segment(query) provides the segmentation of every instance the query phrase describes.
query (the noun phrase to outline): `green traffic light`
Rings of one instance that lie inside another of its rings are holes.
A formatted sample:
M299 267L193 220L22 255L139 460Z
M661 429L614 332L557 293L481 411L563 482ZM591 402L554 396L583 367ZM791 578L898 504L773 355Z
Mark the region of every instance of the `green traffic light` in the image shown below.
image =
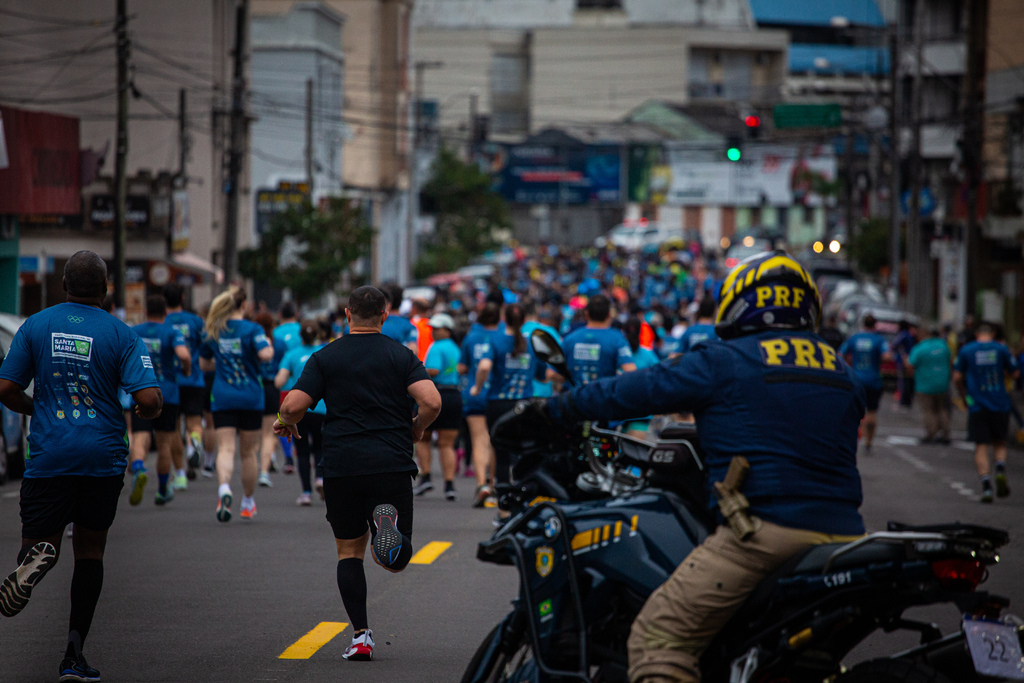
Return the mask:
M741 153L740 148L732 147L727 150L727 156L728 160L735 162L741 160Z

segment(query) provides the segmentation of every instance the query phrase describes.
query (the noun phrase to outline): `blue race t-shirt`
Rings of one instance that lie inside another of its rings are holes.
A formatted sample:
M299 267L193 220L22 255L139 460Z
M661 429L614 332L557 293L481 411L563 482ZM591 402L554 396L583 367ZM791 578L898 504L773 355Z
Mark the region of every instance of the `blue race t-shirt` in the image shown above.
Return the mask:
M969 410L971 412L989 411L994 412L1008 412L1011 408L1010 398L1006 390L1005 379L1006 373L1012 373L1016 368L1016 361L1003 344L994 341L984 342L975 341L967 344L959 351L956 362L956 368L965 378Z
M481 325L474 324L462 341L460 363L466 367L466 376L467 382L463 392L463 411L465 415L476 415L483 414L486 409L487 397L490 385L490 377L484 385L479 395L473 397L469 392L469 388L474 384L479 361L486 356L489 351L491 335L495 330L488 330Z
M638 347L636 351L633 354L633 360L638 370L657 365L661 360L657 354L653 350L642 347Z
M280 363L280 368L289 371L289 376L281 390L290 391L298 380L306 363L314 353L324 347L324 344L308 345L304 344L286 352ZM321 415L326 415L326 405L322 399L309 411Z
M8 354L0 367L0 376L23 388L34 380L34 411L26 461L25 478L43 478L67 475L114 476L123 474L127 466L127 430L119 397L119 387L130 393L146 388L159 386L145 344L127 325L97 307L65 302L47 309L27 319L14 337Z
M132 328L145 345L149 353L154 373L157 378L163 397L164 405L180 405L179 386L176 379L180 372L180 363L175 353L175 346L186 346L185 340L175 328L165 323L158 323L146 321Z
M262 328L253 321L231 319L215 340L207 335L201 348L201 356L208 359L213 358L217 363L211 395L211 412L234 410L262 411L264 407L264 396L260 378L258 352L270 345Z
M553 337L561 346L562 340L560 335L554 328L535 321L528 321L523 324L522 329L522 334L527 338L528 346L530 337L534 330L539 329L545 331ZM549 397L553 395L553 389L552 382L539 379L535 379L533 383L533 397Z
M283 323L274 329L272 335L274 340L283 342L287 350L293 349L301 345L301 323L294 321L293 322Z
M408 318L395 314L390 314L388 318L383 322L382 326L381 333L405 345L416 344L418 340L418 330Z
M490 341L484 357L489 358L493 364L490 376L490 384L487 394L488 401L501 400L517 400L531 397L533 382L541 362L527 349L518 355L514 353L514 337L503 330L497 330L491 333Z
M271 340L274 351L274 356L270 361L266 362L260 363L260 376L265 385L269 382L272 385L284 355L290 350L282 339L272 338Z
M204 322L198 315L190 312L182 311L167 314L165 323L171 325L182 337L190 352L191 358L191 374L187 376L182 375L179 368L177 375L177 382L179 387L203 387L204 383L202 374L199 368L199 351L202 341Z
M680 339L679 352L685 353L693 349L696 344L707 341L718 339L714 324L697 323L687 328Z
M632 362L632 353L628 342L620 330L609 328L590 328L584 327L573 332L566 336L564 346L565 354L574 380L578 387L597 379L615 376L619 368L624 364Z
M435 375L432 379L439 386L457 387L459 383L458 366L460 361L461 353L459 346L451 339L445 339L432 342L427 354L424 363L425 368L438 370L439 374Z
M888 344L881 335L871 332L863 331L850 336L840 347L839 354L845 356L849 355L852 369L859 382L867 389L879 390L882 388L881 371L882 355L888 351Z

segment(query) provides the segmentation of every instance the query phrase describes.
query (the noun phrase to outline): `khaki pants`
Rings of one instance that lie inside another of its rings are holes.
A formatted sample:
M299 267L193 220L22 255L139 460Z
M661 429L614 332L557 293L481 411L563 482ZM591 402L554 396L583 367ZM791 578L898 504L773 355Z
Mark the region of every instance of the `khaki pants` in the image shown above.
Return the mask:
M940 394L918 394L923 416L926 440L931 440L937 437L948 439L950 430L950 416L948 391Z
M759 583L793 556L813 545L849 541L858 537L832 535L783 527L754 518L757 531L746 541L740 541L727 526L720 526L713 535L688 555L667 581L651 595L633 624L628 642L630 683L700 683L699 657Z

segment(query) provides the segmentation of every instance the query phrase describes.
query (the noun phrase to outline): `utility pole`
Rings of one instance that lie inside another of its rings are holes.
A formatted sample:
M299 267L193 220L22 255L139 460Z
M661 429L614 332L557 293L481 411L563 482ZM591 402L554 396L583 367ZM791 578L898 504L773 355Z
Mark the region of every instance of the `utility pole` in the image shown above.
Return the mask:
M890 283L899 299L900 267L901 263L900 252L901 218L900 214L901 162L899 144L900 130L900 109L901 77L900 60L901 54L900 45L902 26L898 18L890 39L890 68L889 157L890 165L889 188L890 258Z
M313 79L309 77L306 81L305 139L305 168L306 180L309 187L310 198L312 198L313 190L313 176L314 168L313 159L314 155L313 144Z
M178 132L179 138L179 160L178 171L174 183L173 191L184 191L187 186L187 157L189 149L189 143L187 129L187 92L185 88L180 88L179 93ZM169 260L173 254L173 229L169 229L166 242L166 255Z
M927 312L923 310L926 299L924 275L922 265L921 240L920 197L922 189L922 164L921 151L923 52L924 0L919 0L915 4L913 32L915 60L912 95L912 109L910 117L912 138L909 169L910 191L906 243L908 267L908 307L911 313L923 315Z
M117 56L117 136L115 166L114 239L113 249L114 257L114 289L115 308L123 313L125 305L126 251L127 154L128 148L128 64L130 45L127 33L127 15L126 0L117 0L116 10L117 14L115 27Z
M409 168L409 194L407 204L407 233L406 250L407 272L402 278L407 278L413 265L412 261L415 253L416 223L419 212L419 151L423 135L423 125L421 113L424 88L424 70L442 68L445 64L440 61L416 61L413 66L415 71L413 104L414 110L411 152Z
M237 256L238 242L239 187L243 161L243 153L247 136L246 132L247 122L244 106L245 89L244 66L244 54L246 46L246 37L245 32L248 19L248 0L236 0L236 30L233 60L232 103L230 118L230 134L228 158L228 181L226 191L227 196L223 258L224 283L227 288L238 278Z
M478 101L479 95L475 92L471 92L469 98L469 140L467 144L467 161L472 162L473 160L476 142L479 135L478 122Z
M977 0L969 4L968 16L967 69L964 89L965 115L963 159L965 166L967 186L967 224L964 239L967 248L966 271L965 313L973 313L975 308L976 280L981 267L978 255L977 241L980 229L978 210L978 196L983 178L983 121L985 97L986 49L989 9L989 0Z

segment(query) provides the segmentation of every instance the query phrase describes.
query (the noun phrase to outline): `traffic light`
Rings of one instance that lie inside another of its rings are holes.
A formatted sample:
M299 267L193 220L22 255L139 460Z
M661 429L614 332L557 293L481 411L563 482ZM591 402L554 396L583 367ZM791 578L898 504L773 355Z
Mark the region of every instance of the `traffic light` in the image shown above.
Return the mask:
M739 137L731 136L726 139L726 158L731 162L739 162L742 157L741 141Z
M753 114L745 116L744 123L746 127L747 137L754 140L760 136L761 128L761 119L758 115Z

